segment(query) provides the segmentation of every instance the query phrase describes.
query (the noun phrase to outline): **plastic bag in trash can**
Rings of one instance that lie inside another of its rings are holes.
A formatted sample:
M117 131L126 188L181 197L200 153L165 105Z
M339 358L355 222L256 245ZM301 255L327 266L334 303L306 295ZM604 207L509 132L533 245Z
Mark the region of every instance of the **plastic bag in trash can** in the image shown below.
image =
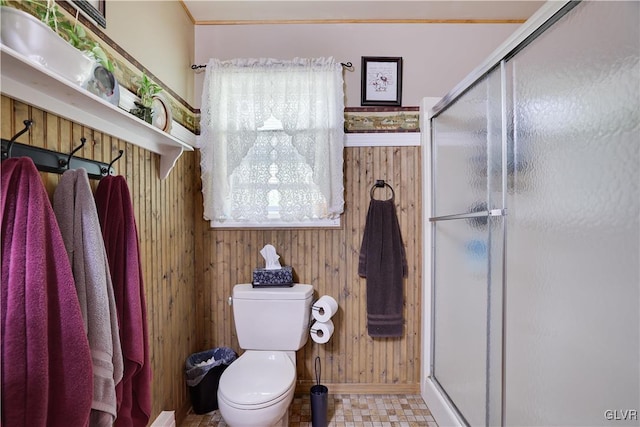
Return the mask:
M187 385L193 387L199 384L209 371L214 368L223 364L228 365L236 359L237 355L233 349L224 347L214 349L192 354L192 355L187 358L185 365L185 373Z

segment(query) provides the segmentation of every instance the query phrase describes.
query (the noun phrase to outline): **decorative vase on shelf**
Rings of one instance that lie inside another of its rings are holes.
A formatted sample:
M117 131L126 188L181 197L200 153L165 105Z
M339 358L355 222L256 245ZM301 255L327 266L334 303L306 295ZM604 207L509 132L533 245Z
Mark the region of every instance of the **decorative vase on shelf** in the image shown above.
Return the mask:
M100 64L96 63L90 79L87 83L85 88L90 92L112 104L117 107L119 104L120 97L119 84L114 75L108 70Z
M21 10L7 6L0 6L1 30L1 40L3 45L13 50L26 58L59 75L73 83L83 87L88 83L95 65L95 61L75 48L56 33L48 26L32 15Z

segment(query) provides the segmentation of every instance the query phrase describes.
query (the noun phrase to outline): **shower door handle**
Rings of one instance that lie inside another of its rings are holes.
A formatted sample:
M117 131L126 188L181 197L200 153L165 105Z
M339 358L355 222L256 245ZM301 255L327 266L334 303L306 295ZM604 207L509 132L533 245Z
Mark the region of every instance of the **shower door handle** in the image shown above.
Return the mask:
M430 222L434 222L448 220L465 219L483 217L487 217L506 216L506 209L493 209L491 210L467 213L448 215L428 218Z

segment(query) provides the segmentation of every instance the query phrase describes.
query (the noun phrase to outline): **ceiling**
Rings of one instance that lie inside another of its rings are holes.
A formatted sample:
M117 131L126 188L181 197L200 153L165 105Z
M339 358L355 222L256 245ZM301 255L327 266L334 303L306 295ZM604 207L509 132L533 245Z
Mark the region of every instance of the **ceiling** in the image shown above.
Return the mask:
M307 22L311 21L368 22L409 21L524 21L540 8L544 1L505 0L486 1L482 0L397 0L393 1L373 0L235 0L181 0L196 25L206 25L242 23L247 21L261 23L299 21Z

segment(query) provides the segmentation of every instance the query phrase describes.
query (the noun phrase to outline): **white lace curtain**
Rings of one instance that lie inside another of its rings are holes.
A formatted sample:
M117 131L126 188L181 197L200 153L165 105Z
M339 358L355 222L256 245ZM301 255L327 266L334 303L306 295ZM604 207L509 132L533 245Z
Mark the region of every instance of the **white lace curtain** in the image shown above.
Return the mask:
M308 221L337 218L344 211L343 185L344 105L342 67L331 58L303 59L299 58L289 61L261 59L212 60L207 64L202 96L200 132L197 143L201 153L201 163L205 218L214 222L271 222L275 203L278 221ZM264 130L266 121L280 124L280 130Z

